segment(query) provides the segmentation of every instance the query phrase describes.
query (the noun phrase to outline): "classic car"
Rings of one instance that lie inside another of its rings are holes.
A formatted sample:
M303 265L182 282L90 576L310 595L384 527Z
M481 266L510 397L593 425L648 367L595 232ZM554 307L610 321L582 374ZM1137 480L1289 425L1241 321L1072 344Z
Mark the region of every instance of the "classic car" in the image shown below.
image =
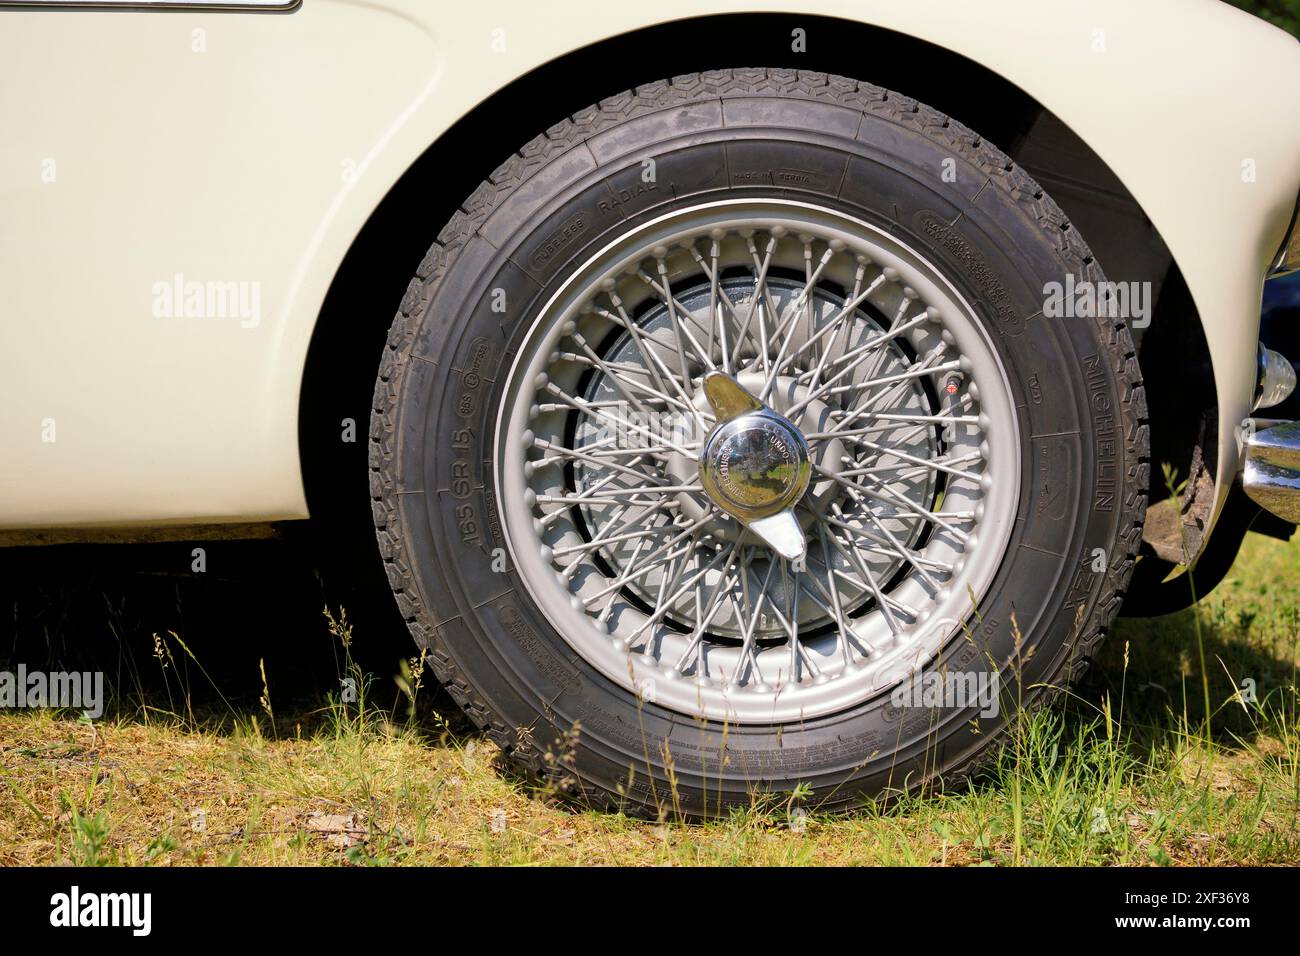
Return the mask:
M1300 268L1300 47L1292 36L1218 0L983 0L660 0L654 4L496 0L462 6L412 0L0 3L0 439L0 529L58 531L68 540L363 515L376 534L355 553L383 568L402 616L443 686L514 763L597 803L714 813L764 790L803 788L826 808L966 777L988 759L1022 710L1066 695L1121 612L1151 615L1185 606L1227 569L1247 529L1287 537L1300 519L1300 433L1293 421L1295 329L1259 320L1265 278Z

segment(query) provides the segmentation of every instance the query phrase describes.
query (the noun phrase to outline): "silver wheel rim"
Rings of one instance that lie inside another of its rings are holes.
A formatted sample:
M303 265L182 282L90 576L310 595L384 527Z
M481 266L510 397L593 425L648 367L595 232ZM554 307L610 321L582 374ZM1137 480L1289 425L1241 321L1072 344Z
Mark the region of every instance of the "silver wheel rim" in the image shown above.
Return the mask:
M513 564L533 600L572 648L606 677L647 701L683 714L736 723L784 723L844 711L883 693L934 658L985 594L1005 554L1019 495L1019 438L1005 370L970 306L929 262L892 236L835 210L780 200L729 200L691 206L637 227L602 249L570 277L542 309L512 363L495 439L501 523ZM715 424L699 382L710 370L726 372L801 430L813 457L812 483L794 508L809 548L802 564L781 558L705 494L698 471L699 448Z

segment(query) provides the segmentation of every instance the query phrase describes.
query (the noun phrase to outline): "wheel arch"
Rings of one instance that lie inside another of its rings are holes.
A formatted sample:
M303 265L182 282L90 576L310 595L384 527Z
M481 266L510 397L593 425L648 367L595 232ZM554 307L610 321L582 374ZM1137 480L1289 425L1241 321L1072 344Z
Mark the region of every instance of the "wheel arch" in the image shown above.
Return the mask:
M366 441L339 444L340 429L348 419L364 434L378 357L401 293L442 226L489 173L533 135L596 100L642 84L685 73L740 66L782 67L845 75L882 85L947 113L996 144L1040 181L1089 241L1110 279L1151 281L1156 303L1152 326L1167 332L1149 338L1163 350L1172 334L1198 368L1198 388L1183 390L1181 402L1152 409L1153 484L1164 461L1186 475L1194 453L1176 422L1192 397L1208 416L1218 408L1213 368L1201 317L1163 237L1111 167L1065 123L1033 96L989 67L927 40L856 20L800 14L728 14L683 19L614 36L571 51L528 72L493 93L434 139L394 184L363 225L335 273L312 333L300 389L298 431L304 487L312 516L334 515L353 507L365 469ZM790 32L797 26L816 38L805 53L791 51ZM1135 329L1141 367L1155 369L1160 364L1145 357L1147 338ZM555 92L543 111L536 108L539 89ZM864 67L862 49L878 51ZM1118 263L1137 263L1121 274Z

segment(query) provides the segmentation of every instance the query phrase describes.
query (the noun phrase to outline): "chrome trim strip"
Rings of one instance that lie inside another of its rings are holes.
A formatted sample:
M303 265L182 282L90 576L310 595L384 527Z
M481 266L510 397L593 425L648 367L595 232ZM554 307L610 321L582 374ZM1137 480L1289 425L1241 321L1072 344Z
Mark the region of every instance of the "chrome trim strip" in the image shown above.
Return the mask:
M261 13L276 14L293 13L302 7L303 0L279 0L264 3L250 2L222 2L218 0L0 0L0 11L14 10L29 12L35 11L90 12L110 11L115 12L196 12L219 13Z

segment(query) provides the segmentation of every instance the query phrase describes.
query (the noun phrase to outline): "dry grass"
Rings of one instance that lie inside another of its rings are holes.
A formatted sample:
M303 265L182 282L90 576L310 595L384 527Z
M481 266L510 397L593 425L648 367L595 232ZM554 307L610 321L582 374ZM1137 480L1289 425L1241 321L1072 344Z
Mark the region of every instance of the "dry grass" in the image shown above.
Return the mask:
M1129 622L1112 638L1101 667L1070 709L1027 718L1017 729L1016 743L984 780L960 793L911 798L835 818L769 799L712 824L646 823L620 815L573 810L500 771L494 749L453 714L430 711L426 689L414 720L399 715L419 692L418 669L404 669L396 705L385 714L365 699L372 686L361 674L362 701L347 707L332 699L314 709L275 713L269 686L259 707L194 715L165 699L125 714L92 723L43 712L0 712L0 863L26 865L63 863L188 865L445 864L799 865L806 864L1300 864L1300 740L1296 688L1300 545L1252 539L1229 580L1197 608L1208 674L1202 679L1191 612L1151 622ZM1256 680L1259 702L1245 705L1232 694L1242 676ZM1204 691L1210 692L1212 720L1204 722Z

